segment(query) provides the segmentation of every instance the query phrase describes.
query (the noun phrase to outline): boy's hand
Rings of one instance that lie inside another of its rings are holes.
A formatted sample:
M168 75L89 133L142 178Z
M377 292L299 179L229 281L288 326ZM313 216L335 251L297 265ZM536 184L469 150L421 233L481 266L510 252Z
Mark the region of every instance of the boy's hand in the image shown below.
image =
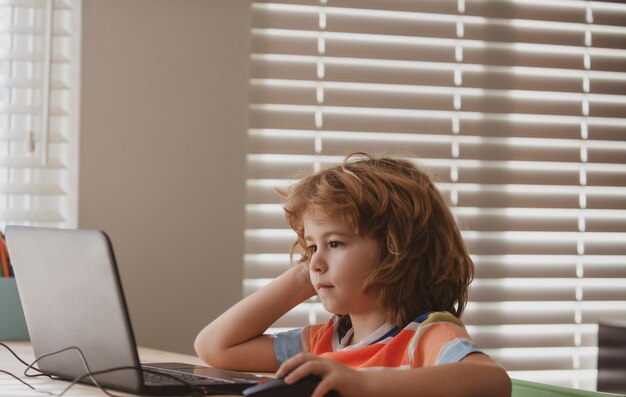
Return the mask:
M358 371L351 369L340 363L332 359L324 358L308 353L301 353L291 358L284 363L276 373L277 377L284 377L284 381L289 384L293 384L309 375L317 375L321 380L311 397L322 397L331 390L337 391L342 397L363 396L367 395L368 385L368 377Z
M316 292L311 282L309 268L309 263L296 263L293 267L296 274L296 278L301 285L309 291L311 292L311 296L316 295Z

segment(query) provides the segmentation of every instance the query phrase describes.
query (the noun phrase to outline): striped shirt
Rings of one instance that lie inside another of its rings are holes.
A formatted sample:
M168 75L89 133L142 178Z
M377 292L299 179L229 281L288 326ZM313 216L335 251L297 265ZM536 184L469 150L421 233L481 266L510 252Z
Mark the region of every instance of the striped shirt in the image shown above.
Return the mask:
M444 312L424 313L401 330L387 323L370 335L354 345L349 345L353 329L346 329L341 316L334 316L325 324L312 325L273 335L277 360L281 364L289 358L301 352L310 352L317 355L334 359L353 369L380 369L393 368L397 369L414 368L459 362L469 354L481 351L471 340L462 322L450 313Z

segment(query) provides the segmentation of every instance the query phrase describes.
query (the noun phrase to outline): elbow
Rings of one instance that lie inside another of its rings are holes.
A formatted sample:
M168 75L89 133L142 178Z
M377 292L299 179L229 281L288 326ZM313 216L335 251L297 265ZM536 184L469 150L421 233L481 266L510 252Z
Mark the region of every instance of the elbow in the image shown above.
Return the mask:
M476 376L472 379L476 380L475 387L468 387L463 395L470 397L512 397L512 382L506 370L501 366L495 363L491 364L482 364L473 371Z
M503 397L510 397L512 394L512 382L506 370L502 367L498 366L496 370L493 375L494 385L496 390L494 390L494 396Z
M506 383L505 396L510 397L512 394L512 382L510 378L506 373L505 371Z
M197 356L204 362L208 364L207 360L211 358L210 357L207 353L207 349L206 349L202 332L200 332L196 337L194 343L194 349L196 353Z
M215 358L221 356L210 339L203 330L203 331L198 334L194 342L194 349L198 357L205 363L210 366L218 366L219 364Z
M216 339L208 336L211 332L204 332L207 330L204 330L198 334L194 342L194 349L198 357L206 364L211 367L227 369L234 369L228 360L228 349L219 344Z

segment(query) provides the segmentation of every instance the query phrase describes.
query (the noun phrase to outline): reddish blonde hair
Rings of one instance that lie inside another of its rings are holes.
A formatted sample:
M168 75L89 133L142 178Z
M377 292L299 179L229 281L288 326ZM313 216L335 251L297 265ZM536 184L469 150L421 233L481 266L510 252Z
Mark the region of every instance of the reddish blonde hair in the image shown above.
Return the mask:
M474 267L450 208L429 177L410 161L385 157L379 157L364 153L354 153L346 158L342 164L311 175L298 182L285 193L284 209L288 223L297 234L297 239L292 248L292 255L299 246L302 256L299 262L308 262L310 258L304 238L303 216L307 210L321 211L328 216L343 218L357 234L374 238L379 244L380 259L377 267L365 282L365 288L379 287L381 294L380 299L388 314L388 321L400 327L405 326L420 314L427 311L447 311L461 318L467 301L469 287L474 275Z

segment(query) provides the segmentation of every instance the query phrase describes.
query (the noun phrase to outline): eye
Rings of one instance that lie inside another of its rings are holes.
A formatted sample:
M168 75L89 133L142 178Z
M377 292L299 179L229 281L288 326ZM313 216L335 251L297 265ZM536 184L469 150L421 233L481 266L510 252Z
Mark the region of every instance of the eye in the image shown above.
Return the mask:
M343 243L339 241L333 240L328 243L330 248L337 248L341 245L343 244Z
M317 250L317 246L315 245L311 245L307 247L308 252L313 253L315 253Z

